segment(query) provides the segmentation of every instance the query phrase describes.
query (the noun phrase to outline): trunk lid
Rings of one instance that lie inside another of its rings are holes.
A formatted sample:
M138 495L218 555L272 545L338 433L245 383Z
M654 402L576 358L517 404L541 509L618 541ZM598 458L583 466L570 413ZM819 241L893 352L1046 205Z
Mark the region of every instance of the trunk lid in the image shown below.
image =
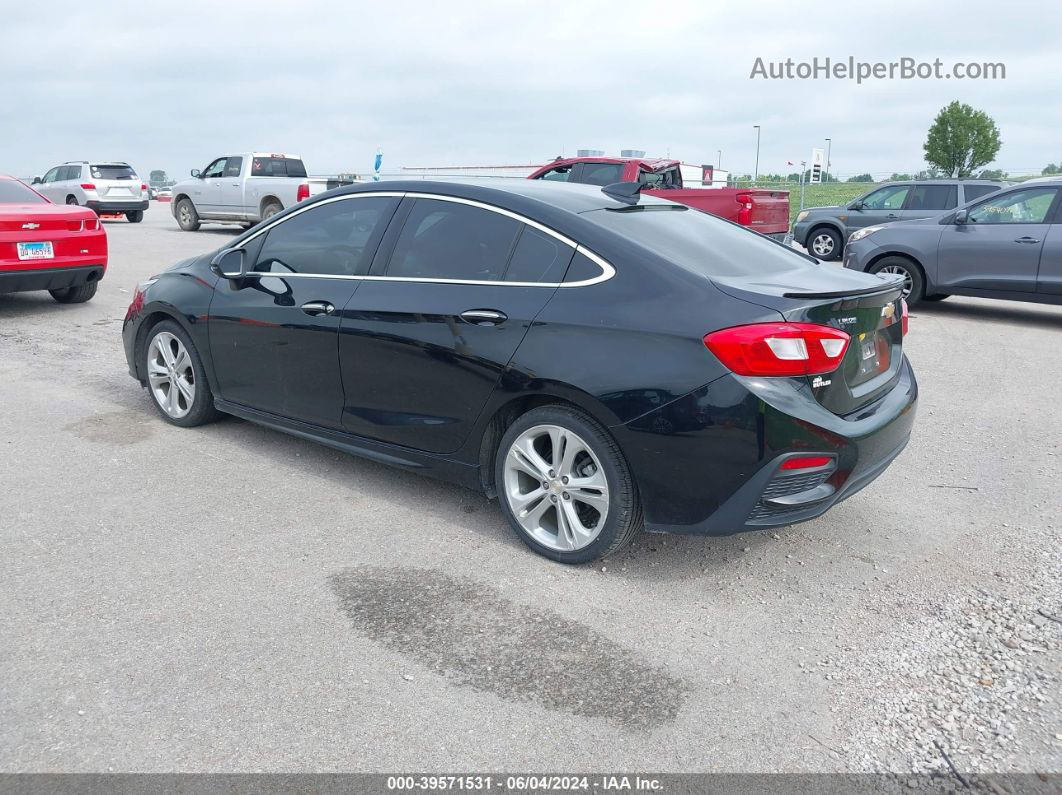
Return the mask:
M129 165L109 164L98 164L90 166L90 182L96 186L97 194L101 200L114 201L141 201L143 197L141 187L142 183L139 177Z
M850 341L840 366L833 372L806 378L813 395L820 404L835 414L848 415L873 402L890 390L897 381L902 363L902 280L892 277L887 279L828 266L818 265L766 276L733 277L712 279L718 287L735 297L776 310L788 321L829 326L849 334Z

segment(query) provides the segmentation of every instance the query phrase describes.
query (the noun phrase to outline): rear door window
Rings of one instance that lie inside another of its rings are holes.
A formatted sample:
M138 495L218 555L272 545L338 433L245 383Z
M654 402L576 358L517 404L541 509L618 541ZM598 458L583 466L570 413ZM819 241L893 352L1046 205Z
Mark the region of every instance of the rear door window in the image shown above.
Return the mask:
M365 275L379 240L398 203L395 197L366 197L328 202L292 216L269 230L255 267L256 271L283 273L298 273L337 276Z
M560 281L571 259L574 249L561 241L533 227L524 225L504 277L507 282L555 283Z
M581 168L577 173L575 181L585 184L604 186L617 183L622 181L625 164L607 163L582 163Z
M291 158L256 156L252 162L251 176L298 177L302 178L307 176L304 164L301 160Z
M969 202L994 192L1000 190L1000 186L982 185L964 185L965 202Z
M957 206L957 196L958 190L956 185L916 185L909 192L904 209L915 211L943 211L952 209Z
M455 202L427 199L417 199L396 242L386 273L392 277L443 279L466 281L500 281L503 276L521 226L519 221L492 211Z
M649 189L677 189L682 187L682 181L680 172L677 167L656 171L639 170L639 182L644 185Z

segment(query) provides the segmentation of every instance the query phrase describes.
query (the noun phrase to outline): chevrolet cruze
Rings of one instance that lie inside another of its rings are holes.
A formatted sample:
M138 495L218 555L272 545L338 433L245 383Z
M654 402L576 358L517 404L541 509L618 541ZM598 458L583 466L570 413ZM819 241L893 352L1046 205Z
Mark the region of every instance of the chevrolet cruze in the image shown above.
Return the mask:
M817 517L876 478L900 454L911 432L917 398L916 380L902 349L907 320L900 277L867 275L823 265L760 235L682 205L637 194L637 185L590 187L519 180L487 184L395 181L342 188L290 209L239 236L219 251L179 263L138 286L122 329L129 368L166 422L193 427L227 413L364 457L435 476L496 496L515 533L532 549L559 562L582 563L613 553L641 530L717 535L789 524Z

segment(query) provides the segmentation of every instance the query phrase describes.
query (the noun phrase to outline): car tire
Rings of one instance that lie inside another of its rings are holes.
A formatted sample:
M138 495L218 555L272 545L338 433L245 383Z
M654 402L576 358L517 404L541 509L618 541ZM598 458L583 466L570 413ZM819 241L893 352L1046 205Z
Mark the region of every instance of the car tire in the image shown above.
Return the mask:
M812 230L808 235L806 249L808 253L820 260L829 261L838 259L843 251L843 243L840 233L831 227L821 226Z
M196 231L200 229L200 220L197 212L191 200L184 198L178 202L175 214L180 228L185 231Z
M274 201L270 201L263 206L262 213L262 221L267 220L274 216L283 210L282 204Z
M164 320L151 328L140 350L140 371L144 379L152 402L158 412L167 422L180 427L194 427L216 420L220 415L216 408L203 363L189 335L176 321Z
M904 296L909 307L916 305L924 298L924 278L920 267L909 259L899 256L886 256L876 262L868 271L873 274L890 273L903 276L905 281Z
M565 405L548 405L532 410L521 416L504 432L495 455L495 483L501 510L516 533L533 551L563 564L582 564L613 554L631 541L643 526L640 499L624 456L609 431L583 412ZM554 443L561 447L560 459L554 460ZM563 450L576 450L565 457Z
M72 196L68 196L66 200L66 205L75 206L79 206L79 203L76 197Z
M89 300L97 293L98 281L94 281L79 286L61 289L49 290L50 295L58 302L64 304L70 304L83 303Z
M139 211L132 211L126 213L127 220L131 223L140 223L143 219L144 215L143 211L137 210Z
M939 302L944 300L950 297L950 294L938 293L923 296L923 301L935 302Z

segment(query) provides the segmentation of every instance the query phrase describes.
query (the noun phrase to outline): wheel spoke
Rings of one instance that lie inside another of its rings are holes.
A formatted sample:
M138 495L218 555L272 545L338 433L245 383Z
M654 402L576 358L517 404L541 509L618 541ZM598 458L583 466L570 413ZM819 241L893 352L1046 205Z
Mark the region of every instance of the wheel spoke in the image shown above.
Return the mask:
M517 515L524 527L533 532L540 527L542 517L553 505L549 499L543 496L538 503L529 507L520 514Z
M183 371L190 368L190 357L182 345L178 351L177 355L174 362L174 369L179 373L183 373Z
M603 518L607 511L609 502L606 490L577 488L569 490L572 501L583 503L598 511Z
M532 438L525 438L517 441L510 451L509 458L520 465L529 474L540 480L544 479L548 474L550 467L534 448Z
M586 447L578 437L574 435L569 435L564 450L563 458L560 463L558 469L558 474L571 478L575 477L573 468L576 457L582 452L586 450Z
M187 407L190 408L194 398L194 388L181 377L179 376L174 380L180 392L185 398Z
M510 504L513 510L517 515L521 515L525 510L532 506L538 501L547 497L547 492L540 487L528 493L510 492Z
M571 550L575 549L580 545L575 526L572 522L572 518L567 504L557 505L556 515L557 533L557 543L558 547L564 550Z

